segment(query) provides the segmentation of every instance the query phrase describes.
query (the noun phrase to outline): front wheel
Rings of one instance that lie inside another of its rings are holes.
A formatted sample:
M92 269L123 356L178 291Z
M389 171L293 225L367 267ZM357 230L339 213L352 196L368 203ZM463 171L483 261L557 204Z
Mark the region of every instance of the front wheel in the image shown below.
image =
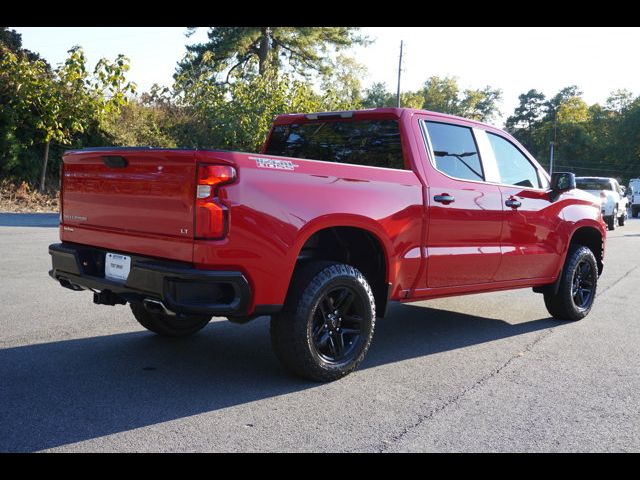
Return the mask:
M618 218L618 226L624 226L627 216L627 211L625 208L623 212Z
M594 254L589 248L579 245L573 245L568 252L564 267L561 274L562 276L557 294L545 293L544 299L547 310L556 319L573 321L582 319L588 314L592 307L596 294L598 275L598 267Z
M613 214L609 217L606 218L606 223L609 231L610 230L614 231L616 227L617 215L617 209L614 209L614 210Z
M282 312L272 317L270 330L273 349L276 355L286 368L294 374L311 380L323 382L339 379L357 368L369 349L375 326L375 301L368 282L359 270L349 265L326 261L312 261L300 264L294 273L288 295Z

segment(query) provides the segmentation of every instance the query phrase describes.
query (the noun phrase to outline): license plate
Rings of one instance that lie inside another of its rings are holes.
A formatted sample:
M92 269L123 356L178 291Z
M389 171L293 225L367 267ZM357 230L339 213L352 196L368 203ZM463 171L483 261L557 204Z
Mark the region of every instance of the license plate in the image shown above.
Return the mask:
M130 271L131 263L131 257L123 255L111 253L107 253L105 260L105 277L109 279L121 281L122 280L127 280Z

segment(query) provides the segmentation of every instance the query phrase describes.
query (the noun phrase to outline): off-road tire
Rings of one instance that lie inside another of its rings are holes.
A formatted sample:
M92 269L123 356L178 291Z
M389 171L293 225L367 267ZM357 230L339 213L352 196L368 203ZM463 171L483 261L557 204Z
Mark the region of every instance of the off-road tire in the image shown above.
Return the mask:
M376 317L374 296L368 282L360 271L352 266L331 261L306 261L296 267L288 294L282 311L271 318L270 331L273 350L286 369L295 375L318 382L326 382L335 380L345 376L357 368L365 356L370 346L374 331ZM347 358L332 361L323 355L318 346L320 335L325 340L323 345L329 344L333 349L336 336L328 338L329 333L320 331L323 323L326 331L327 324L326 317L327 306L339 303L330 298L334 292L349 292L353 297L349 309L357 308L360 313L351 315L344 314L345 318L360 318L358 333L346 347L344 334L335 331L329 332L333 335L340 334L342 348L346 349ZM331 300L330 304L324 302Z
M606 223L609 230L614 231L616 227L617 215L617 209L614 209L614 211L612 215L608 217L605 218Z
M545 305L549 313L556 319L574 321L584 318L590 311L593 305L597 291L598 269L596 260L592 251L587 247L580 245L572 245L568 251L566 260L561 274L562 276L557 294L546 292L544 296ZM591 295L587 305L577 305L574 296L573 291L576 269L584 263L587 263L593 273L592 280Z
M627 212L625 209L622 214L618 217L618 226L622 227L623 225L624 227L625 223L627 216Z

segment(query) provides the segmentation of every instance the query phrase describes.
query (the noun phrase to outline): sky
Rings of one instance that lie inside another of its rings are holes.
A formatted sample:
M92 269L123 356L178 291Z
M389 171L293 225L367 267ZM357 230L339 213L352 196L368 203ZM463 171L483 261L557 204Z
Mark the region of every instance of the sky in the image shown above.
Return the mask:
M494 123L501 125L518 104L518 95L534 88L549 96L555 95L561 88L576 84L584 93L583 98L588 104L605 102L611 91L624 88L640 96L640 64L637 60L637 51L640 46L640 27L363 27L361 31L374 41L370 46L353 48L351 54L368 69L368 77L361 79L365 88L376 82L385 82L390 91L396 91L398 60L400 40L405 43L401 87L402 91L417 90L431 75L456 77L461 88L482 88L488 85L502 90L501 115ZM121 53L131 58L130 79L138 84L139 91L146 91L153 83L171 85L176 63L185 53L185 44L206 41L206 28L199 28L191 38L185 38L186 27L11 27L21 33L24 47L37 52L54 66L63 61L69 48L75 45L83 46L91 67L102 57L114 58Z

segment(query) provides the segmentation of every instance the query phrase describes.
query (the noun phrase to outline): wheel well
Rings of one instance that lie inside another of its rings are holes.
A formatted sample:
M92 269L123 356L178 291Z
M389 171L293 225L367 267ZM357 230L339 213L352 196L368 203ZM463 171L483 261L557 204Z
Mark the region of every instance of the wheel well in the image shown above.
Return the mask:
M601 274L603 269L603 237L597 229L590 227L581 227L574 232L570 243L586 246L593 252L597 262L599 275Z
M382 318L385 314L389 292L389 286L387 282L387 269L385 253L381 243L373 234L363 229L352 227L330 227L314 233L304 244L298 256L297 262L306 261L311 259L326 260L331 260L351 265L361 271L370 285L375 299L377 316Z

